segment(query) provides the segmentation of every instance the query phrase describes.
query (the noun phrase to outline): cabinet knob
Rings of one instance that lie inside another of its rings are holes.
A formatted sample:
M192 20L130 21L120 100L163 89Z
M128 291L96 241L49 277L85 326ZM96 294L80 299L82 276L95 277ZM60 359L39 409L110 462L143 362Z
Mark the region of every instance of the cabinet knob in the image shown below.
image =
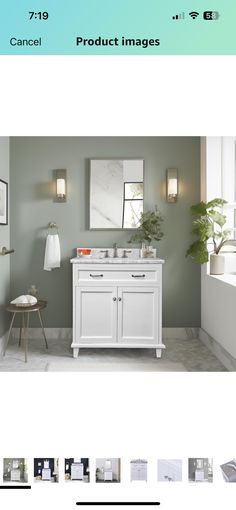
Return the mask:
M121 301L123 299L120 297L119 296L118 301Z
M113 298L114 303L117 299L116 297L113 297Z

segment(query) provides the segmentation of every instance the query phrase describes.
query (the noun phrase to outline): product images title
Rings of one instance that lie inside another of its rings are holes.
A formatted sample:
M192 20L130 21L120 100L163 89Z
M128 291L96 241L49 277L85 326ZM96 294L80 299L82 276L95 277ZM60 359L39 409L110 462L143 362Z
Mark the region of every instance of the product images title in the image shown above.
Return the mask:
M76 46L99 46L97 47L105 46L112 47L116 46L131 47L140 47L145 48L159 46L160 44L160 39L156 38L127 38L123 36L121 38L117 37L109 38L104 38L100 36L96 38L86 38L78 36L76 39Z

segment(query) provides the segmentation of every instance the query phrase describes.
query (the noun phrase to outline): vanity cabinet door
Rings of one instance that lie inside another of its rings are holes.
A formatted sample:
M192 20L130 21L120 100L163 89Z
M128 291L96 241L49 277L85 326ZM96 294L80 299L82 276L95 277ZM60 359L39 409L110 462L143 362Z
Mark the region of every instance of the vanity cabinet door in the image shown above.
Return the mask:
M10 473L10 480L13 481L20 481L20 469L19 469L15 468L17 469L12 469Z
M84 467L82 463L73 463L71 466L71 480L83 480L84 472Z
M141 344L158 345L158 339L159 307L159 288L127 287L120 287L118 290L118 342L122 344L137 344L138 346Z
M114 287L96 287L76 287L76 343L85 345L113 343L117 341L116 335L117 313L117 289Z
M133 464L131 467L131 481L147 481L147 468L145 463L145 465L139 464Z
M113 481L113 474L112 469L108 469L110 470L104 470L104 481Z

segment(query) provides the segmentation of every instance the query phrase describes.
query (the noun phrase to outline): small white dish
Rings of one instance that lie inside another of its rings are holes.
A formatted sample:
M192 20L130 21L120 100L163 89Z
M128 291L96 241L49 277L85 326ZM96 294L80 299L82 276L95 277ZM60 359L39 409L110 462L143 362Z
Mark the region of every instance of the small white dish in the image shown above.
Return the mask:
M31 295L22 295L11 301L11 305L12 304L18 307L25 307L32 306L36 305L37 302L37 298Z

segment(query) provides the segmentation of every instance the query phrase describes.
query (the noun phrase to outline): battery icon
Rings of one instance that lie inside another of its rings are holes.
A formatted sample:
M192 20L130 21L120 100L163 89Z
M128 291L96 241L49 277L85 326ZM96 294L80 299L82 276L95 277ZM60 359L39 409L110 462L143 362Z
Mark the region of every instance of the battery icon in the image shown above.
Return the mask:
M220 15L218 11L205 11L203 14L203 18L206 20L218 20L218 19Z

